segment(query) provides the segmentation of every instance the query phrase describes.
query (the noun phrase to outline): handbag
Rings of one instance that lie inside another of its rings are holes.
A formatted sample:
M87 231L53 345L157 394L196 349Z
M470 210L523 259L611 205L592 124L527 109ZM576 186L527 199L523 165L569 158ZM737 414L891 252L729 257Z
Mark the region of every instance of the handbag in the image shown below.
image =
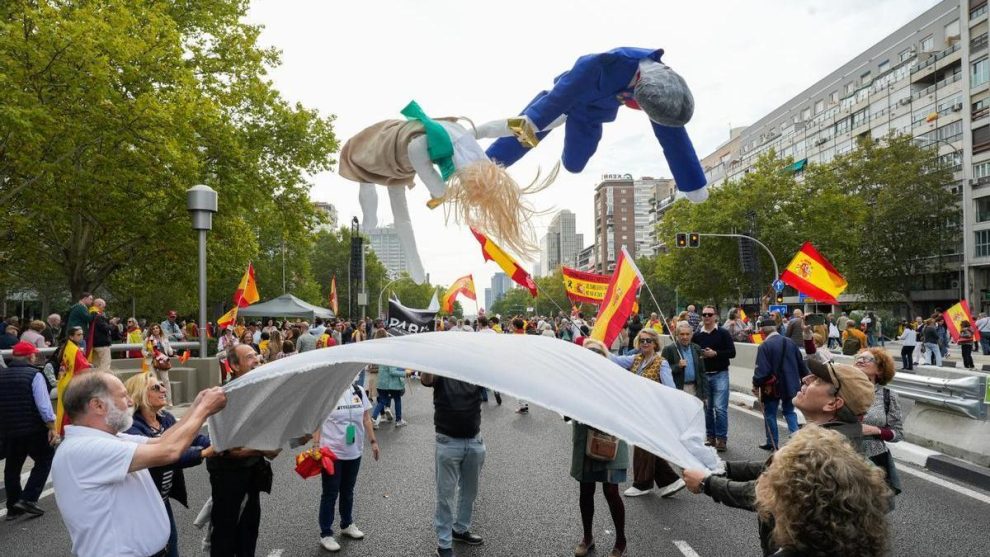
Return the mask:
M619 441L617 437L610 435L589 427L588 430L585 454L589 458L600 461L611 461L615 459L618 453Z
M319 475L324 469L330 476L335 473L334 461L338 458L329 447L314 448L297 454L295 470L304 480Z
M153 368L160 371L167 371L171 369L172 365L169 357L161 353L156 353L155 357L152 360Z

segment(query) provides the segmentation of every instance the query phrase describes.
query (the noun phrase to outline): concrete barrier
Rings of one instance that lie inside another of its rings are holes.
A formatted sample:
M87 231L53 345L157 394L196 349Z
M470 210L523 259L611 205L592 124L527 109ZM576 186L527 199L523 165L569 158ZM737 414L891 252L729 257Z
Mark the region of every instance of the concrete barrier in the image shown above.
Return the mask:
M192 402L197 394L205 388L220 385L220 376L219 363L216 358L190 358L183 364L179 364L177 358L172 360L176 364L169 372L169 378L173 385L173 404L182 404ZM111 362L111 371L123 381L125 381L134 375L141 372L141 359L119 359Z

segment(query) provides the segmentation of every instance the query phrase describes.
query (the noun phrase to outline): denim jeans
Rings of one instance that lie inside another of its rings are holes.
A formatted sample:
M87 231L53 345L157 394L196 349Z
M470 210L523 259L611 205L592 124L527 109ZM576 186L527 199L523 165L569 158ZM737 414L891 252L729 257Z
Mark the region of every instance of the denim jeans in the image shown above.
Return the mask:
M354 488L360 467L361 457L350 460L338 460L334 462L336 472L332 475L328 475L324 470L321 474L322 490L318 519L322 537L333 536L334 509L339 495L340 526L342 530L352 524L353 518Z
M706 436L727 439L728 421L729 379L729 372L725 370L707 375L707 390L706 396L707 404L705 410Z
M480 435L470 439L454 438L437 432L435 452L436 472L436 506L434 524L440 548L450 548L452 544L452 530L462 533L470 530L474 501L477 495L480 472L485 460L486 448Z
M395 418L397 421L402 419L402 396L398 391L378 389L378 401L373 410L371 415L372 419L378 418L381 413L390 405L391 401L395 401Z
M926 351L928 355L925 359L926 362L930 362L930 358L935 359L934 365L941 367L942 365L942 357L941 350L938 344L925 342L924 345Z
M782 411L787 423L788 429L791 434L798 432L798 420L793 405L792 400L788 398L782 399L771 398L763 401L766 434L767 440L767 444L775 448L779 447L779 439L777 419L777 413L778 407L782 405Z
M980 345L982 350L982 355L990 355L990 333L981 331Z

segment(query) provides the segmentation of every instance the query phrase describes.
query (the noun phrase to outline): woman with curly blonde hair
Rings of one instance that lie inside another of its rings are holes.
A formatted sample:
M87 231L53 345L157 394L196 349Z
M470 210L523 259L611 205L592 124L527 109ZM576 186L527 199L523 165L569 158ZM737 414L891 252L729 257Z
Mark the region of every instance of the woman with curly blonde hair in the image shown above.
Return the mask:
M867 557L886 555L888 546L887 503L890 493L885 483L882 470L872 465L854 450L842 434L809 424L799 432L775 454L771 464L758 480L756 488L756 506L762 516L774 518L773 539L780 547L775 556L813 556L852 555Z

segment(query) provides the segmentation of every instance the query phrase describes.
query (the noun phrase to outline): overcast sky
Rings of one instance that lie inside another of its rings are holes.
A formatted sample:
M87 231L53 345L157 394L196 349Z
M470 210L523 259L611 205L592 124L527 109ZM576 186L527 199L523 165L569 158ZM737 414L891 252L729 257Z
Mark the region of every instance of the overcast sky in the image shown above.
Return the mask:
M341 146L351 135L380 120L401 117L398 111L414 98L430 116L466 116L478 123L517 114L539 90L550 88L554 76L571 67L577 57L622 46L665 48L664 61L687 79L696 100L695 114L687 128L701 158L727 140L729 127L752 123L931 7L937 0L723 0L694 2L551 0L482 2L441 0L338 2L327 0L254 0L249 19L264 26L261 43L282 50L282 64L270 75L285 98L336 117L334 127ZM636 176L671 176L644 114L621 108L617 121L607 124L598 151L581 174L562 172L553 186L532 198L535 208L573 211L586 246L593 243L593 189L603 173L630 173ZM480 305L497 265L483 262L479 246L467 228L444 223L442 210L427 210L428 193L421 183L406 193L423 263L433 283L447 284L470 272L474 277ZM357 185L331 172L313 176L312 198L334 203L344 224L360 214ZM539 168L548 169L560 158L563 129L551 135L510 171L519 183L528 184ZM380 191L379 223L391 223L386 191ZM536 237L544 235L549 215L536 223ZM471 301L462 300L467 313L474 313Z

